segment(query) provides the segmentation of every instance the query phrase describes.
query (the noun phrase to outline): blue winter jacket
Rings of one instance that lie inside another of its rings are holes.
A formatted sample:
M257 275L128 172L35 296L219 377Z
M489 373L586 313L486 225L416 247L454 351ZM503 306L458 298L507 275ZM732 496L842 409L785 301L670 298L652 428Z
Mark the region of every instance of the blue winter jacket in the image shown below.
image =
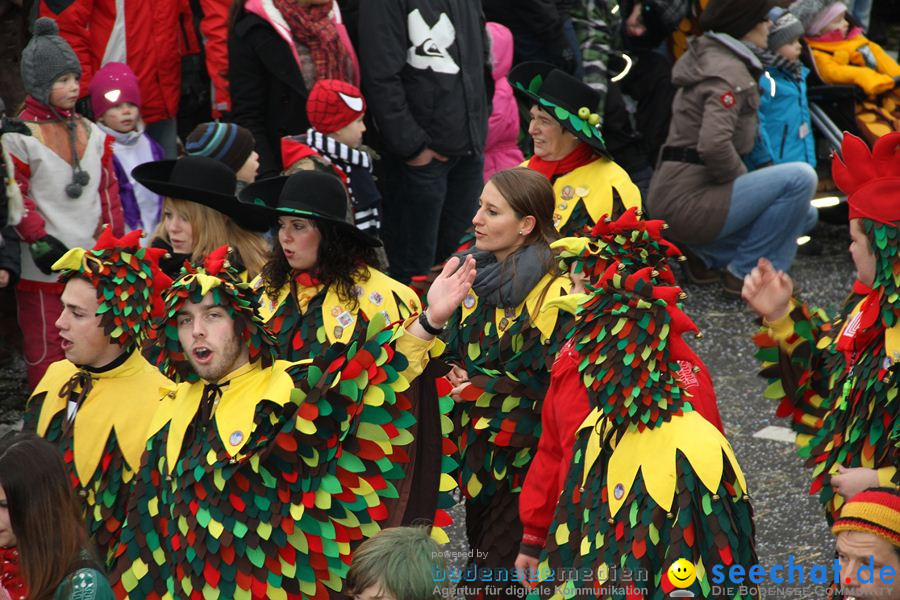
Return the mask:
M804 65L802 69L802 79L798 82L788 73L780 68L768 67L760 79L761 97L759 112L759 128L755 146L751 153L744 158L750 169L761 167L769 163L779 164L796 161L805 162L816 167L815 145L812 133L812 127L806 91L806 77L809 71Z

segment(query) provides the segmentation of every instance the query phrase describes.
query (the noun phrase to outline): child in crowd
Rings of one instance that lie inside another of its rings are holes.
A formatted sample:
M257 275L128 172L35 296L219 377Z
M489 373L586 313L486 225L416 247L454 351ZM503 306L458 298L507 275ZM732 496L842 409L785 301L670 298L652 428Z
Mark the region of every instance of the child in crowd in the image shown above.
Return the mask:
M760 79L761 95L759 113L759 129L756 144L747 161L751 168L791 162L804 162L816 168L815 144L811 129L811 120L806 91L806 80L809 70L800 61L801 47L799 39L804 33L803 26L793 14L776 7L769 14L774 23L768 37L768 49L755 52L766 70Z
M15 229L23 243L21 253L21 279L16 288L19 324L26 332L24 349L29 387L33 388L51 363L63 359L61 341L54 325L62 310L60 298L62 289L50 267L71 247L91 247L104 224L111 224L116 235L123 234L123 220L109 139L99 127L74 111L79 92L80 64L73 50L61 36L55 22L47 17L35 21L34 35L22 53L22 79L28 95L21 117L33 135L4 134L4 143L15 164L15 177L24 198L27 213Z
M900 600L900 586L897 585L895 575L900 572L900 489L886 487L868 488L853 496L842 509L840 517L831 528L835 539L835 553L840 569L839 585L844 598L848 600L879 597L888 600ZM870 567L873 571L869 577Z
M123 211L127 231L141 229L146 232L152 232L160 222L162 210L162 197L152 192L135 180L131 174L132 169L141 164L164 158L164 151L158 143L145 133L145 127L141 117L141 99L138 79L127 64L111 61L95 73L89 86L92 108L99 127L113 139L113 162L119 186L119 196ZM147 247L150 241L149 237L145 237L141 243Z
M488 121L488 129L484 153L484 179L486 183L495 172L520 165L525 160L522 151L518 145L519 126L519 113L511 85L506 79L512 66L513 54L513 36L508 28L498 23L489 22L486 26L491 42L492 75L494 80L494 93L492 103L492 111Z
M354 551L350 568L347 577L347 590L357 600L424 600L443 597L437 590L443 589L441 573L445 572L442 547L429 535L426 527L394 527L383 530L364 542Z
M900 75L900 66L878 45L866 38L861 28L851 25L846 18L847 7L844 3L831 0L798 0L789 7L805 27L806 39L820 75L825 82L831 84L851 84L860 88L870 97L857 105L857 122L869 144L888 132L900 130L900 112L898 108L900 97L896 89L897 79Z
M314 85L307 101L307 114L311 127L305 135L282 138L282 152L285 171L295 171L298 162L324 162L330 164L348 188L352 207L353 221L357 228L378 238L380 228L381 196L376 186L372 171L372 157L362 145L362 137L366 129L363 119L366 108L365 100L357 86L338 80L319 80ZM301 164L300 168L310 168Z
M762 374L771 381L765 396L779 400L776 416L790 417L799 454L813 471L809 494L818 494L830 523L840 514L843 503L865 488L900 484L900 447L896 447L900 380L900 189L896 184L900 171L900 131L879 138L871 152L861 139L845 132L841 150L831 163L834 181L847 196L850 226L850 254L857 272L851 293L835 318L793 297L793 281L763 258L744 280L742 295L752 309L763 318L763 328L754 338L763 367Z
M232 123L209 122L200 124L190 133L185 142L185 149L189 155L210 157L225 164L235 173L237 182L235 195L249 184L255 181L259 167L259 156L255 149L255 140L251 132L245 128Z

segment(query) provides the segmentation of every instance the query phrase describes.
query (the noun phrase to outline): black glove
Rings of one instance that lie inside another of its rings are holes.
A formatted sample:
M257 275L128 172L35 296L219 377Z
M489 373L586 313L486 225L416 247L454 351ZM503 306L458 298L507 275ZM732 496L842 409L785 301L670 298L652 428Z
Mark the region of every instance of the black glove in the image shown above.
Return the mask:
M48 275L52 274L52 265L66 253L68 249L62 242L53 236L46 235L28 246L35 263L42 272Z

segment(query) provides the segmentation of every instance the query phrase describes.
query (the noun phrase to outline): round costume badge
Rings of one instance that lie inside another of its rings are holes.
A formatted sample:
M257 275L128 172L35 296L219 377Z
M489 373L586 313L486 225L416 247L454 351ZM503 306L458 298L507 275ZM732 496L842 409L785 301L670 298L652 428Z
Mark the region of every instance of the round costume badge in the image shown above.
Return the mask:
M475 305L475 300L476 302L475 296L472 294L468 294L464 299L463 304L465 308L470 309Z
M575 191L575 192L577 196L582 198L588 195L590 191L590 188L586 186L581 186L583 187L578 187Z
M563 200L570 200L574 197L575 189L571 185L567 185L563 187L561 192L561 196Z
M231 433L229 440L230 445L235 446L239 445L244 439L244 435L242 431L237 430Z
M620 483L615 486L614 491L614 496L616 500L621 500L624 495L625 492L623 484Z
M331 314L334 318L335 317L339 316L343 311L343 307L341 306L336 306L331 309Z
M341 338L342 335L344 330L342 326L338 325L336 325L333 331L335 339L336 338Z
M558 209L560 210L564 210L567 208L568 204L565 202L560 202L558 205Z

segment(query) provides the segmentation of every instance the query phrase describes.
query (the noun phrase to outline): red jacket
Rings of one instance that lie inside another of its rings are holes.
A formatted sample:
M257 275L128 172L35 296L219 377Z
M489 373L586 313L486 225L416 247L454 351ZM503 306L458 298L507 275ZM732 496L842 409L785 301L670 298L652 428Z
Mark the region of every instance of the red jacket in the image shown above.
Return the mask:
M180 9L179 0L138 0L123 2L124 15L117 15L117 0L75 0L60 3L41 0L39 4L40 15L55 19L62 35L74 49L82 66L81 96L85 98L93 74L104 64L112 61L125 62L130 66L139 80L142 99L142 117L149 123L175 118L178 110L181 85L181 65L179 13Z
M544 545L560 494L564 487L572 457L577 430L590 411L587 394L578 370L580 355L573 349L571 340L561 350L552 368L551 380L542 408L542 430L536 454L531 464L519 497L520 519L523 525L523 544L540 547ZM672 335L670 339L672 356L681 366L680 376L683 388L691 395L690 401L694 409L722 432L723 428L717 407L714 388L707 368L681 337Z
M228 88L228 22L231 0L199 0L202 17L199 24L200 33L202 37L202 45L195 32L193 13L190 0L180 0L181 8L181 28L184 33L182 55L198 54L202 49L205 53L206 68L212 83L211 111L213 119L219 119L231 111L231 101Z

